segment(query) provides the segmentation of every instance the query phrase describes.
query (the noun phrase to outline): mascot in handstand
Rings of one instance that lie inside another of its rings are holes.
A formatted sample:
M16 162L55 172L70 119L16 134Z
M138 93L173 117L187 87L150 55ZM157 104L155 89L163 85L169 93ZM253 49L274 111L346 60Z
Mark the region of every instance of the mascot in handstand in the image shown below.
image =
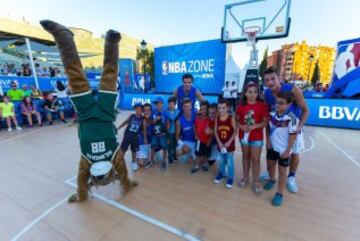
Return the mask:
M115 180L119 180L123 190L125 193L131 190L137 183L129 179L123 152L119 149L119 145L116 128L114 124L116 117L116 107L118 96L117 87L119 50L118 46L121 38L120 33L110 29L106 34L103 67L98 96L96 101L93 95L89 83L84 74L82 65L75 45L73 33L67 28L59 24L49 20L43 20L40 23L46 31L50 33L54 38L60 53L61 57L68 79L68 83L71 93L70 98L75 108L77 114L78 128L78 134L81 152L81 158L79 163L77 181L77 192L69 197L69 202L82 202L86 200L91 187L99 185L106 185Z

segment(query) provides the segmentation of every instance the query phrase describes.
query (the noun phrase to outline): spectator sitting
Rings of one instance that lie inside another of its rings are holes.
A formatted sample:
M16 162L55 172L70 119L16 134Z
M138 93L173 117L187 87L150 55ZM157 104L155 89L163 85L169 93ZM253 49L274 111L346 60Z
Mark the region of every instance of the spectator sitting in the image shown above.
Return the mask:
M27 95L24 99L22 104L21 105L21 111L22 115L26 116L28 121L29 127L32 127L33 125L32 116L36 116L39 126L43 126L42 125L40 113L36 110L36 105L34 105L30 97L28 96Z
M29 98L32 94L32 91L30 90L26 84L25 83L22 87L22 89L24 93L23 97L25 97L29 96Z
M55 93L58 98L66 98L68 97L67 93L67 89L66 87L61 81L57 80L56 83L54 90L55 90Z
M32 72L29 66L29 64L22 64L22 70L23 76L31 76L32 74Z
M52 113L59 113L61 121L64 123L66 123L66 121L64 115L63 108L57 99L57 98L54 97L53 94L48 94L48 95L45 101L44 102L43 107L44 107L48 122L49 122L49 125L52 125Z
M11 89L7 92L7 96L12 100L10 101L21 101L23 99L24 95L24 91L20 89L17 88L17 83L15 82L11 82L10 87L11 85Z
M42 99L42 92L34 86L32 84L31 86L31 92L32 98L37 99Z
M11 102L10 101L8 96L4 96L3 98L3 102L1 103L0 104L0 117L6 119L7 124L9 133L11 130L12 132L11 121L12 120L17 130L21 130L22 128L18 126L18 123L15 114L14 108L14 104Z

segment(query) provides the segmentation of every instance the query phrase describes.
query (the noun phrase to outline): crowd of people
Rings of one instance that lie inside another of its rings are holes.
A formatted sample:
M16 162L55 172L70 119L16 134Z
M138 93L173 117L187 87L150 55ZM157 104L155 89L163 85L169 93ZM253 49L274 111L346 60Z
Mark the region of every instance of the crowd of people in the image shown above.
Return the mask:
M13 63L8 63L6 62L0 65L0 75L9 76L33 76L33 72L29 64L30 63L24 63L19 66ZM35 63L35 70L38 77L59 77L64 76L60 68L56 67L52 67L42 66L38 63Z
M17 83L13 82L10 84L11 88L7 93L0 93L1 102L0 103L0 120L5 120L9 132L13 130L13 126L17 130L22 130L22 128L19 124L17 118L17 111L14 103L19 103L19 113L27 123L26 127L32 128L35 120L39 126L43 126L44 122L42 116L43 113L46 122L50 125L52 125L54 116L58 117L61 122L66 123L64 112L64 104L62 103L62 99L67 98L67 88L61 81L57 81L53 93L48 93L44 94L34 86L23 85L21 89L19 88Z
M214 182L218 184L225 180L225 187L230 189L234 186L235 172L235 165L234 154L236 147L235 142L237 138L240 142L242 157L242 177L237 185L242 188L250 184L250 170L252 174L251 186L255 194L259 196L264 190L271 190L277 181L278 187L271 204L279 207L283 201L283 195L286 184L290 192L296 193L298 189L295 176L299 163L299 153L304 147L302 128L308 116L309 112L300 89L290 84L280 82L275 69L271 67L264 72L264 79L267 89L261 94L259 84L252 82L245 83L242 96L236 107L232 108L233 103L228 101L229 98L220 98L217 103L209 103L198 89L192 86L193 78L192 74L185 74L182 79L183 85L177 88L167 102L167 110L164 109L165 100L160 96L152 103L136 103L134 107L135 113L130 114L128 118L119 125L118 130L125 127L124 137L119 148L125 153L130 148L132 156L132 170L136 171L140 168L149 168L157 161L161 162L160 169L165 172L177 161L181 163L192 163L190 173L195 174L201 170L207 172L212 165L217 162L218 170L217 174L214 178ZM8 131L12 131L12 125L18 130L22 130L16 118L13 101L21 101L21 114L27 121L29 127L33 126L34 118L40 127L43 123L39 110L32 100L44 98L42 93L32 86L29 90L26 85L19 89L16 83L11 83L11 89L4 95L0 104L0 118L5 119L8 127ZM65 123L64 109L59 98L67 98L67 88L61 81L57 81L55 88L55 95L51 93L47 94L42 103L43 112L49 125L52 124L53 113L57 113L61 121ZM267 151L267 171L260 176L260 160L261 150L265 144ZM195 105L197 98L200 102L200 109L196 112ZM266 185L261 185L260 179L267 179ZM278 179L274 177L278 167ZM287 176L288 166L290 169Z
M280 206L283 201L283 195L286 185L290 192L296 193L298 189L295 176L299 163L299 155L304 146L302 129L309 113L300 89L289 84L281 83L275 69L271 67L265 71L264 77L267 88L265 93L261 93L258 84L254 82L246 83L241 100L236 107L236 111L231 111L230 103L224 97L216 103L209 104L204 98L200 91L191 86L192 82L192 75L183 75L183 83L167 101L168 107L164 110L164 101L160 96L152 104L148 103L143 105L139 103L134 106L135 113L131 114L117 129L126 128L120 148L124 153L130 148L132 155L132 168L134 172L141 168L150 168L155 162L160 161L160 171L167 171L177 160L181 163L192 163L190 172L194 174L201 170L207 172L212 164L218 161L218 170L213 182L218 184L226 180L225 187L230 189L234 186L235 172L235 165L234 154L236 147L235 143L237 135L241 145L243 170L242 177L238 184L240 188L247 186L250 182L250 169L252 173L251 187L256 195L262 194L263 190L271 190L278 183L277 191L272 200L273 206ZM267 153L267 171L260 175L260 156L262 148L266 143ZM194 105L196 99L200 99L200 110L195 112ZM265 185L261 185L260 179L267 179ZM278 179L274 176L278 167Z

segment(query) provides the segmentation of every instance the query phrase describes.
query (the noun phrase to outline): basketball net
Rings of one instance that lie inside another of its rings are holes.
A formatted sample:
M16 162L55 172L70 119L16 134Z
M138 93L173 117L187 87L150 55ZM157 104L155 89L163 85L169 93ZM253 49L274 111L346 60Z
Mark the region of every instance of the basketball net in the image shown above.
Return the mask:
M252 47L252 52L251 50L249 65L256 68L258 67L258 51L256 48L256 38L257 34L261 31L261 27L257 26L250 26L243 29L243 34L245 34L246 35L248 40L247 42L247 46Z
M257 26L252 26L244 28L243 33L244 31L244 33L247 37L248 41L247 42L247 46L253 46L256 42L256 38L257 34L261 31L261 27Z

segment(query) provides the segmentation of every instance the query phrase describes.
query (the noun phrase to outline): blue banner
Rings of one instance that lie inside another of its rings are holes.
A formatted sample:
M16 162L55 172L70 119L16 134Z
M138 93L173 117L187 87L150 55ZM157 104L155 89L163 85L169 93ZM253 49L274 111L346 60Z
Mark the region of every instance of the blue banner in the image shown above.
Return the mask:
M35 86L35 79L32 77L26 77L6 76L0 76L0 85L5 93L6 92L10 89L10 82L14 82L18 83L18 87L20 88L25 84L29 86ZM67 78L63 77L39 77L38 80L39 85L39 89L42 91L53 91L56 83L56 81L60 81L67 85ZM99 87L99 79L88 79L88 80L90 84L91 88L96 89Z
M331 127L338 127L345 128L360 129L360 100L331 99L305 99L308 105L310 110L310 114L308 120L306 124L311 125Z
M138 93L140 94L134 93L124 93L123 98L120 104L121 109L131 110L136 103L143 103L141 104L149 103L153 103L158 97L162 97L164 100L164 109L168 108L167 107L167 99L172 96L169 94L146 94ZM209 96L204 96L206 100L210 103L217 103L218 97L219 96L211 96L207 95ZM196 101L195 106L195 108L199 109L199 103L200 102Z
M192 74L194 78L193 86L197 88L204 94L216 94L220 93L224 83L225 73L226 45L219 40L211 40L207 41L199 42L177 45L155 48L155 83L157 92L168 93L172 93L182 82L181 78L183 74L188 73Z
M121 88L124 93L133 92L134 92L135 87L134 83L135 63L136 62L132 59L120 59L119 62L119 68L120 80Z

